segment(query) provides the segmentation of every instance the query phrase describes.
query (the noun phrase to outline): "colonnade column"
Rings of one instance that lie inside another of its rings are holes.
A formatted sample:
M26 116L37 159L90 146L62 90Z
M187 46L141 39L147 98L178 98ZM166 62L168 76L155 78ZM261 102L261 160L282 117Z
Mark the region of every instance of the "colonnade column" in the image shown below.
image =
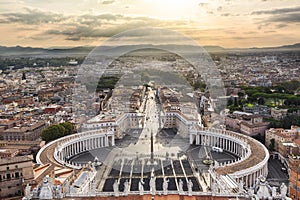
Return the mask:
M112 138L112 146L115 146L115 135L113 133ZM197 137L199 137L198 134Z
M108 136L106 134L105 139L105 146L108 146L109 145L108 140Z

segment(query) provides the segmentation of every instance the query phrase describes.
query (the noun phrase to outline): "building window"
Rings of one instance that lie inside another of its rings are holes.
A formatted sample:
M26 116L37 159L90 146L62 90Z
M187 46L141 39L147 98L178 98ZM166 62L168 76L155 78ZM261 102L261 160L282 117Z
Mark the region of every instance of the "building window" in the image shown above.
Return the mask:
M18 167L18 165L15 165L16 170Z
M16 172L15 175L16 178L19 178L19 172Z
M11 174L8 173L6 176L8 180L9 179L11 178Z
M9 167L7 165L7 170L9 170Z

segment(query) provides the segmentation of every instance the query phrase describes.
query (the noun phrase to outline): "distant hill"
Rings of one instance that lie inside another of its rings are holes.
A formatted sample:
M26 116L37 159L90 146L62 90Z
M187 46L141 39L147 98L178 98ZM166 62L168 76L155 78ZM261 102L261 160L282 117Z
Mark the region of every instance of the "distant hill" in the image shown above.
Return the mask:
M0 46L0 56L54 56L52 57L59 56L85 56L91 52L95 47L91 46L68 47L58 48L57 47L51 48L40 48L26 47L18 46L12 47ZM296 44L280 46L276 47L250 48L245 48L227 49L220 46L205 46L203 47L206 51L211 52L219 52L242 51L255 51L286 50L300 50L300 43L296 43ZM180 49L184 51L192 51L200 48L196 46L182 45L175 45L171 44L167 46L176 49ZM112 52L116 50L120 50L125 49L131 47L129 46L114 47L108 46L101 47L109 52ZM164 47L166 45L149 45L156 48ZM141 48L146 45L139 45Z
M300 49L300 43L295 43L297 44L290 45L286 45L278 47L278 48L285 49Z
M258 47L248 48L252 50L254 50L252 49L259 50L300 50L300 43L295 43L297 44L287 45L272 47L264 47L256 48Z
M0 46L0 55L3 56L36 56L51 55L55 56L61 54L65 55L66 54L72 55L81 54L85 55L89 53L94 47L84 47L64 48L53 48L49 49L43 48L23 47L19 46L14 47L10 47Z

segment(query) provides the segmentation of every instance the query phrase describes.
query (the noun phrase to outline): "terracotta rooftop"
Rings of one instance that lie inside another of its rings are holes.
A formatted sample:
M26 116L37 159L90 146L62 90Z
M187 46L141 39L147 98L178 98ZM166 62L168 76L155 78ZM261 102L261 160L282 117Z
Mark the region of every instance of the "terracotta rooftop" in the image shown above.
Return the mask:
M298 146L300 147L300 139L296 139L295 141L294 139L294 143Z

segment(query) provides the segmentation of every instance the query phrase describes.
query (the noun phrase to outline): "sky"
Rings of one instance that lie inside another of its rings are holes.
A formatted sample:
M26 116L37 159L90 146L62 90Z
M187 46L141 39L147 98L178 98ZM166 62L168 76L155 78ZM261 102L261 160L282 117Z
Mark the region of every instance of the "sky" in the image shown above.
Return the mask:
M200 45L215 45L230 48L265 47L292 44L300 42L300 0L294 0L22 0L0 0L0 46L27 46L47 48L51 47L96 46L113 36L128 30L147 27L155 27L169 29L180 33L195 40Z

